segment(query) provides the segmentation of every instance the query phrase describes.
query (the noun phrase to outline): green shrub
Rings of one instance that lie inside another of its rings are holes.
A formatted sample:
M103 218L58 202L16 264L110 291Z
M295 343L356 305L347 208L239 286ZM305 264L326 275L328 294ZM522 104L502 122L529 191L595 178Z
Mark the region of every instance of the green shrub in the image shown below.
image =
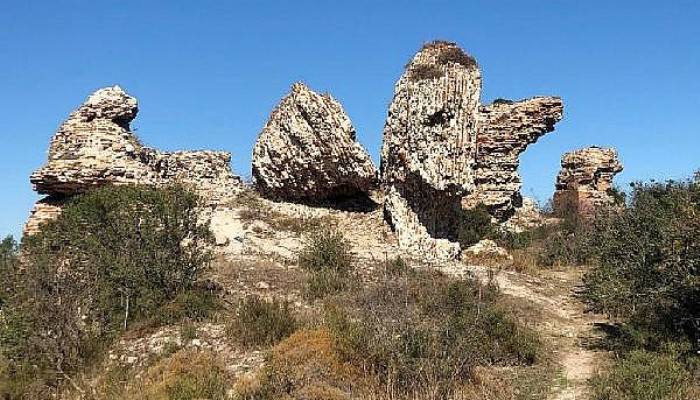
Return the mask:
M268 301L263 300L256 296L247 296L239 302L236 315L228 325L227 330L229 337L238 343L246 347L265 346L273 345L293 333L298 325L288 303L276 300Z
M316 232L312 234L307 244L299 256L299 265L309 273L307 283L306 294L311 298L318 298L341 291L350 286L354 267L354 260L348 243L340 232L329 228L321 228Z
M536 335L521 325L508 313L497 306L498 295L495 290L470 280L453 280L434 272L418 272L398 280L391 277L360 293L340 297L326 304L325 322L334 336L337 348L343 360L363 371L368 371L380 387L391 387L391 392L406 394L428 391L447 399L461 383L470 382L475 367L498 365L530 365L538 359L541 347Z
M38 383L43 377L48 387L57 385L66 373L86 365L114 335L134 322L158 317L163 307L191 288L211 258L207 246L211 240L208 227L201 224L198 217L199 197L179 187L159 189L136 186L106 186L69 200L60 217L43 225L40 233L24 238L22 245L22 266L1 277L0 281L11 283L12 290L6 301L0 326L0 348L11 363L11 375L19 376L23 365L33 365Z
M12 236L8 236L0 242L0 310L2 310L4 303L9 296L12 290L11 283L12 285L12 280L1 278L6 278L13 274L16 266L18 248L17 243Z
M492 222L492 217L485 205L480 204L472 208L461 211L460 221L458 229L458 241L463 248L467 248L483 239L488 238L495 237L498 231L497 225Z
M649 349L657 347L666 341L689 340L697 344L700 337L700 267L700 207L700 184L694 181L680 182L671 182L661 183L639 184L633 185L630 204L624 210L607 214L595 220L590 243L598 261L594 267L584 278L586 299L595 311L607 313L617 318L634 329L643 333L643 346Z
M198 334L197 327L193 323L188 321L183 323L180 327L180 339L185 343L197 338Z
M697 180L633 184L627 208L598 215L595 219L590 230L589 247L596 260L593 267L584 277L584 295L592 310L609 314L618 322L616 334L605 343L621 357L608 373L601 374L593 380L595 399L686 399L700 397L700 388L697 384L700 342L700 267L700 200L700 184Z
M220 310L221 306L218 296L211 291L204 288L197 287L194 287L178 292L174 299L161 306L157 316L153 319L160 324L172 324L180 321L187 320L200 322L206 320L216 311Z
M633 351L616 364L610 371L594 376L591 381L594 400L683 400L695 398L691 391L697 396L700 392L698 386L693 387L693 377L683 364L677 360L675 355L642 351Z

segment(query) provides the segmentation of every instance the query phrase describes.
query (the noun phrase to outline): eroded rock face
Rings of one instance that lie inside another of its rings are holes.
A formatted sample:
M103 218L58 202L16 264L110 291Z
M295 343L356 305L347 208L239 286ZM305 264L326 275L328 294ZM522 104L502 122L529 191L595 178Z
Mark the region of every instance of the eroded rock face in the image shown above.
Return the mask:
M568 212L575 212L584 216L591 216L597 208L614 204L615 200L610 191L613 187L613 179L615 175L622 171L623 167L618 158L616 149L596 147L594 146L566 153L562 156L561 168L556 181L556 189L553 200L555 212L562 214Z
M252 172L256 185L264 196L275 199L297 201L313 201L336 197L351 196L366 193L377 184L377 173L369 155L356 140L355 131L350 120L339 103L329 95L318 95L302 83L295 83L290 92L274 110L258 138L253 150Z
M36 202L31 211L29 218L23 229L23 233L25 236L34 234L39 232L42 224L48 221L55 219L61 212L66 200L63 196L48 196Z
M517 173L518 156L528 145L553 128L555 122L561 119L563 106L560 99L552 97L536 98L516 103L501 102L487 106L480 106L481 75L476 61L453 43L434 42L426 45L415 55L396 85L385 125L381 162L381 174L386 193L385 212L398 237L401 246L417 253L428 254L438 258L455 258L460 250L456 240L460 210L485 203L496 217L507 218L519 201L520 178Z
M504 221L510 218L523 203L520 191L522 184L518 170L520 154L531 144L536 142L543 135L554 130L555 123L562 119L563 105L561 99L554 97L539 97L517 102L499 101L480 107L480 121L477 136L476 190L464 199L464 204L468 209L482 202L498 220Z
M36 232L40 223L55 217L66 198L105 184L135 184L162 185L176 182L193 187L208 203L215 204L224 201L240 189L240 180L230 169L230 154L226 152L202 151L163 152L143 146L130 128L131 121L136 117L138 110L137 100L127 94L118 85L98 90L94 93L62 123L51 141L47 164L33 173L30 178L35 190L49 196L36 205L25 228L25 233L31 234Z

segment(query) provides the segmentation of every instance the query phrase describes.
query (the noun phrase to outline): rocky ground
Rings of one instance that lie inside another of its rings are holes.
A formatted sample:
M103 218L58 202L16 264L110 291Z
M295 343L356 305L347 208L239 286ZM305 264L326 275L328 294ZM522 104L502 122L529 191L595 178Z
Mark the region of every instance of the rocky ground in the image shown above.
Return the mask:
M216 237L218 256L210 277L223 286L226 302L232 306L243 296L250 294L287 299L301 314L314 312L313 306L304 299L299 289L302 285L302 274L296 265L296 254L302 247L306 236L322 224L336 226L344 233L356 256L360 276L369 279L380 265L380 261L401 256L415 267L439 268L443 272L457 276L472 276L482 280L495 279L502 293L510 299L524 320L542 334L557 366L557 376L551 383L550 399L586 399L586 382L608 355L594 346L601 335L595 324L606 322L602 317L585 313L584 307L576 294L581 281L582 269L573 267L544 271L535 275L479 265L469 265L459 261L435 263L402 253L396 244L396 238L383 221L381 208L366 208L362 211L347 211L264 200L249 192L245 192L227 206L211 210L211 224ZM123 338L108 354L111 365L141 366L175 348L196 348L213 350L224 360L227 370L237 377L251 373L264 363L264 354L259 351L243 351L227 342L224 323L208 322L192 327L195 332L187 332L181 327L167 327L140 336Z

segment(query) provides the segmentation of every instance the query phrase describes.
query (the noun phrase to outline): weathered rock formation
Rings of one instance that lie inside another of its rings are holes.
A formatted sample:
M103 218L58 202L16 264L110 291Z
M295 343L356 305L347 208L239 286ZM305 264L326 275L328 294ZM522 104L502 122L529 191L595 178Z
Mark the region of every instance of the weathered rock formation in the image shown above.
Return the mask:
M517 208L523 205L520 191L522 184L518 170L520 154L531 144L536 142L543 135L554 130L554 125L562 118L563 106L561 99L554 97L540 97L517 102L497 101L489 105L480 107L480 121L477 132L476 177L475 181L476 189L473 193L464 199L464 205L469 208L483 202L497 219L504 221L511 217Z
M49 196L35 205L24 232L30 234L36 232L40 223L57 215L65 198L104 184L139 184L160 185L177 182L191 187L200 193L208 203L222 202L240 189L240 179L230 171L230 154L226 152L200 151L163 152L143 146L129 127L138 112L137 100L127 94L117 86L97 90L61 125L51 141L47 164L32 174L30 180L36 191Z
M256 185L264 196L275 199L298 201L317 200L367 193L377 183L377 173L369 155L356 140L355 131L350 120L339 103L328 94L318 95L302 83L295 83L288 94L273 112L258 138L253 151L252 172Z
M553 200L554 212L561 214L568 212L574 212L584 216L591 216L598 207L615 204L615 200L611 193L614 176L623 170L623 165L619 162L617 151L611 148L603 148L594 146L563 154L561 161L561 168L556 181L556 189Z
M544 133L549 132L561 117L563 107L560 99L551 97L537 98L515 103L502 101L485 107L480 105L481 75L476 61L453 43L433 42L423 47L414 57L397 83L385 126L381 161L381 174L386 193L385 212L398 237L401 247L439 258L455 258L460 250L455 241L461 208L485 203L496 217L507 218L519 201L520 178L517 173L518 155Z

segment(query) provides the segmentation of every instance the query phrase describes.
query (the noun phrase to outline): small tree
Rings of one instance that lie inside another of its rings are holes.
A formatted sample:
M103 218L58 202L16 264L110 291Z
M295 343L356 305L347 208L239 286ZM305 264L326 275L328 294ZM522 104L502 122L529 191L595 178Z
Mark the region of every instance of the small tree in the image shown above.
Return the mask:
M57 219L43 225L40 233L26 238L22 243L22 265L0 279L13 281L13 292L8 296L4 319L0 325L0 347L16 368L22 364L38 366L40 371L48 371L51 385L64 374L84 364L102 344L116 333L127 328L132 321L157 316L161 307L189 289L210 261L208 246L211 236L207 226L200 223L198 215L199 198L177 185L161 189L138 186L106 186L77 197L70 201Z

